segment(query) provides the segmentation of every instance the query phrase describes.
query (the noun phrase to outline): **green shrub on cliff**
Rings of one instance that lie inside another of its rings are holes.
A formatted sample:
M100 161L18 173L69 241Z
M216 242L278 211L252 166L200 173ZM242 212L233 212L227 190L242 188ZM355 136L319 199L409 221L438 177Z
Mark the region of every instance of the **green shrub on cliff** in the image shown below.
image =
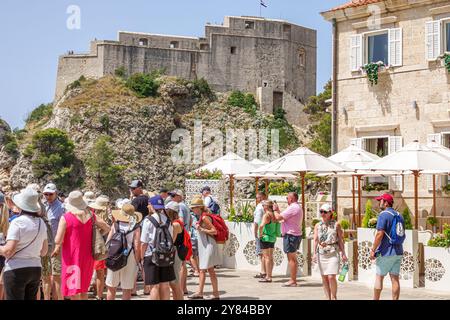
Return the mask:
M10 156L14 156L17 155L18 151L18 145L17 140L14 134L10 132L11 133L6 133L4 136L4 151L10 155Z
M134 74L128 78L125 85L136 93L138 97L142 98L149 97L153 97L157 96L160 83L157 79L162 75L162 71L157 70L150 73L138 73Z
M53 105L54 104L51 103L47 104L42 104L40 105L29 114L25 120L27 124L33 122L37 122L43 119L49 118L52 114L53 110Z
M100 189L106 193L120 184L120 180L124 167L114 164L115 154L113 150L110 146L111 138L105 135L98 138L95 143L89 154L89 156L85 163L87 170L87 174L95 181Z
M75 159L74 150L74 143L71 141L66 132L53 128L51 128L35 133L32 139L32 143L27 149L26 155L32 156L32 170L35 177L39 179L45 177L59 185L62 190L66 187L70 187L71 183L70 179Z
M251 94L244 94L243 92L239 91L233 91L230 95L227 101L229 105L242 108L246 112L255 115L258 108L257 103L253 95Z

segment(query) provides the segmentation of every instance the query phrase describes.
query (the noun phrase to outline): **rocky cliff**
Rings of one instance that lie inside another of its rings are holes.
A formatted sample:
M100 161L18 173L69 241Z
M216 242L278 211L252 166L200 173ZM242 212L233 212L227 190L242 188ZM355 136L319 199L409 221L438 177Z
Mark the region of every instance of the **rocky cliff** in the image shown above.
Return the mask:
M157 97L140 98L132 91L128 89L120 78L110 76L95 81L87 80L81 85L68 91L60 100L55 102L50 115L38 121L28 123L18 138L18 153L6 153L4 136L12 131L4 121L0 121L0 177L2 185L8 185L13 189L19 189L31 182L48 183L46 176L39 180L33 174L31 159L25 151L35 133L46 128L57 128L66 132L75 145L75 155L74 170L82 181L82 188L105 193L115 196L127 192L126 183L135 178L142 179L149 190L156 190L164 185L170 188L184 186L185 174L199 166L191 164L174 165L171 159L171 151L175 145L171 140L172 132L178 128L193 130L194 120L202 120L204 127L221 129L229 128L264 128L275 121L273 115L265 115L258 112L251 114L240 108L227 105L227 94L215 94L215 98L207 97L198 97L193 90L192 84L174 78L162 77ZM96 140L104 134L112 138L110 143L116 155L114 163L124 167L123 180L115 190L100 190L95 180L86 175L85 161L89 155ZM299 145L307 142L308 136L300 128L295 128L295 134L300 140L283 146L281 153L289 151ZM246 190L246 184L241 187Z

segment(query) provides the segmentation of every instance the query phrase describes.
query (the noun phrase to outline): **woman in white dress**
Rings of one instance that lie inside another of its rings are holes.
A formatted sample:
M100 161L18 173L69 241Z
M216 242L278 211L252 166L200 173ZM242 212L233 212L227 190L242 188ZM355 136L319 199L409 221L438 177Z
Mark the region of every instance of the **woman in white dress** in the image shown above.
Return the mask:
M314 234L314 251L313 262L317 263L322 277L323 286L326 297L329 300L337 300L337 285L336 276L339 272L340 262L339 252L341 252L342 260L345 264L347 261L344 245L344 235L340 224L333 219L333 210L329 204L324 204L320 210L322 221L315 225Z
M203 293L206 277L206 271L209 274L213 291L213 295L204 298L210 300L218 300L219 298L218 282L214 267L215 266L220 264L220 256L217 244L213 236L217 234L217 231L212 222L212 219L207 215L203 215L206 211L202 198L194 198L191 203L191 209L199 219L199 223L197 223L198 240L199 262L200 275L199 276L199 288L197 292L187 297L190 299L203 299Z

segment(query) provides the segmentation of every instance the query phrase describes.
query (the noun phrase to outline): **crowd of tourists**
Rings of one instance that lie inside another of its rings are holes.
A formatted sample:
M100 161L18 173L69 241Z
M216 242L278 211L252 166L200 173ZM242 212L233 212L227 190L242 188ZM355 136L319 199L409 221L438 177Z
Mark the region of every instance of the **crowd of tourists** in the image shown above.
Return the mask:
M130 196L113 201L104 195L97 196L92 192L72 191L67 197L51 182L42 189L35 183L18 192L5 194L0 189L0 300L59 300L116 299L118 288L122 293L122 300L128 300L137 295L137 282L144 281L144 295L148 295L150 300L220 299L218 279L215 269L221 264L220 246L228 239L228 230L221 216L221 208L207 185L187 205L183 191L162 189L157 192L147 192L141 180L134 180L129 186ZM278 237L283 237L283 251L287 255L290 277L283 287L297 287L298 260L297 255L302 239L303 210L298 201L298 194L291 191L286 198L288 206L282 211L277 203L268 199L265 193L256 194L258 204L254 213L254 234L256 241L256 253L260 258L261 271L255 277L261 283L271 283L274 264L274 248ZM404 237L404 221L394 209L392 196L385 194L378 198L382 212L378 220L376 236L371 253L372 259L376 259L377 273L374 294L375 300L380 298L384 277L389 273L392 281L393 299L398 299L400 292L399 276ZM326 299L337 299L337 278L341 264L348 263L345 251L343 229L336 220L331 206L325 203L320 210L322 220L315 225L313 233L313 262L317 265L321 275ZM198 289L190 295L187 288L187 277L198 278ZM207 274L212 286L212 294L205 296L204 291Z

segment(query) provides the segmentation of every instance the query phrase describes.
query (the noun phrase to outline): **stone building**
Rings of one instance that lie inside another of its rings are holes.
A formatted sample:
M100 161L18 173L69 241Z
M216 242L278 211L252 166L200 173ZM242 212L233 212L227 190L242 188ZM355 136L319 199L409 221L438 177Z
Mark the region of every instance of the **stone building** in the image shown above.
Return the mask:
M438 0L355 0L321 14L329 22L335 22L336 74L336 101L334 106L337 113L337 142L339 151L353 143L373 153L384 156L415 140L425 144L433 140L448 147L450 146L450 75L444 66L441 55L450 51L450 1ZM385 183L386 189L394 193L397 207L401 210L406 206L414 213L413 192L413 176L408 177L378 178L365 179L364 183ZM421 176L419 183L420 226L425 226L425 217L432 212L432 181L430 176ZM449 176L440 176L437 181L437 216L450 215L450 196L441 190L449 184ZM338 188L338 205L340 213L348 214L352 208L351 191L351 179L339 179ZM365 63L382 61L387 67L381 67L378 84L372 86L361 68ZM381 192L363 192L363 203Z
M233 90L240 90L256 94L263 110L270 113L276 108L282 106L287 113L287 118L293 123L299 125L307 123L306 117L301 117L303 105L310 95L316 95L316 31L284 21L252 17L234 17L226 16L223 25L206 24L204 37L186 37L119 31L117 41L92 41L89 54L75 54L71 52L59 58L56 92L56 100L62 96L67 86L81 76L96 78L113 73L120 67L125 67L128 73L149 72L156 69L165 69L168 75L181 77L187 79L205 78L215 90L223 92Z

